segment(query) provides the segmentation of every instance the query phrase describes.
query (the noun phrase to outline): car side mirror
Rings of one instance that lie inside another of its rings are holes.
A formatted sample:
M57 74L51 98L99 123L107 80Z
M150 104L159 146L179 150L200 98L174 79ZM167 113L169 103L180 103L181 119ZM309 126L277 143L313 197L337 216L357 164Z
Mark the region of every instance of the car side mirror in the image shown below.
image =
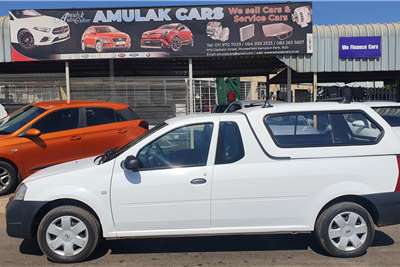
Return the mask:
M41 134L40 130L33 128L29 129L21 136L26 137L39 137Z
M139 161L136 157L131 155L131 156L126 157L126 158L123 163L124 170L125 169L133 171L139 171L140 166L140 162Z
M353 121L352 124L353 127L364 128L366 127L366 125L364 121L360 120L355 120L357 121Z

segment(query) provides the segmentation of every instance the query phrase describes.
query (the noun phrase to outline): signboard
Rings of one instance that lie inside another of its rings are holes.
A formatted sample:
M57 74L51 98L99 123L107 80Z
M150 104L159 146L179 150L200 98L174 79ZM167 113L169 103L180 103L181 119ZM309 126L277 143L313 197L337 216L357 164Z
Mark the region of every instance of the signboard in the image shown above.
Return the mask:
M13 61L55 60L113 58L213 57L220 56L283 54L303 54L312 52L312 9L311 2L306 3L252 4L199 6L147 8L76 9L64 10L11 10L9 14Z
M339 59L360 59L377 58L381 57L381 36L374 36L370 37L339 37Z

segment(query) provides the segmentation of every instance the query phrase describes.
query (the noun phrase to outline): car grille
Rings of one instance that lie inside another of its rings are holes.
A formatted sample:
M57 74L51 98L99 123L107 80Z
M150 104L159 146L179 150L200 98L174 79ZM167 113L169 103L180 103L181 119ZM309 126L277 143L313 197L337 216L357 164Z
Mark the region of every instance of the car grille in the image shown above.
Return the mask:
M69 27L67 26L61 26L63 27L58 27L53 29L52 33L55 34L61 34L69 31Z
M126 38L113 38L113 41L116 42L123 42L121 41L125 42L126 40Z

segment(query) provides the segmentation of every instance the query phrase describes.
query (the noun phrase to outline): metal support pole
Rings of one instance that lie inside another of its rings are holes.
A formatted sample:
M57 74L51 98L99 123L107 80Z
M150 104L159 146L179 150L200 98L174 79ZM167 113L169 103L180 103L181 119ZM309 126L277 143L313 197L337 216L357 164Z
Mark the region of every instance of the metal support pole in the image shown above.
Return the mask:
M71 99L70 94L70 79L69 62L67 61L65 61L65 70L66 86L66 99L68 103L69 103Z
M291 68L289 67L287 67L287 102L292 102L292 87L291 89L292 81L292 75Z
M194 113L193 100L193 69L192 60L193 59L189 58L189 113L192 114Z
M265 87L266 91L265 94L265 98L269 100L273 100L271 99L270 98L270 85L269 74L267 74L266 77L266 89Z
M115 88L114 83L114 61L115 60L111 59L109 61L109 73L110 81L109 79L110 84L111 96L112 96L114 92L113 92Z
M317 88L318 84L318 77L316 72L314 72L313 75L313 93L312 91L313 99L312 98L313 102L316 102L317 100L317 95L318 91L317 93L318 86Z

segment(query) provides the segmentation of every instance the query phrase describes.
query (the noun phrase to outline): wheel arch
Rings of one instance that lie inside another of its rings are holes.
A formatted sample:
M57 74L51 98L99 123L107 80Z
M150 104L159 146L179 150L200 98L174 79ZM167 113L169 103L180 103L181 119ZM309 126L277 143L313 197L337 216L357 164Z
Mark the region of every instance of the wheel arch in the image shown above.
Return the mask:
M89 212L95 217L99 224L100 228L100 234L102 235L103 231L101 221L99 217L95 211L90 206L83 202L79 200L66 198L62 198L64 199L59 199L52 201L49 202L39 209L34 218L34 220L32 220L31 231L31 236L34 238L36 235L38 227L41 221L46 214L51 210L57 207L69 205L67 206L74 206L79 207Z
M358 195L344 195L335 198L331 200L322 207L319 212L315 220L314 225L315 227L316 222L321 214L328 208L338 203L345 202L352 202L357 204L361 206L367 210L370 214L375 224L379 221L379 214L377 209L375 205L370 201L368 199Z

